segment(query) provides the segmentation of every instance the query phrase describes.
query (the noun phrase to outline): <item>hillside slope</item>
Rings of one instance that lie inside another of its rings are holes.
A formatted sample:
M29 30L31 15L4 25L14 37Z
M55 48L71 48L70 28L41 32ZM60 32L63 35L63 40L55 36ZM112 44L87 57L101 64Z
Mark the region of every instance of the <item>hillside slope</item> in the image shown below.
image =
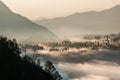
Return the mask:
M59 17L51 19L35 20L34 22L38 23L36 24L41 24L48 27L50 29L57 34L58 32L58 35L65 36L77 35L82 34L105 34L114 33L118 33L120 29L120 5L119 5L112 7L112 8L101 11L92 11L81 13L76 13L69 16L63 17Z
M31 21L25 17L22 16L11 11L5 4L0 1L0 34L5 35L16 38L19 40L28 39L36 40L37 37L38 41L44 41L56 39L56 37L53 33L43 26L39 25L36 24Z

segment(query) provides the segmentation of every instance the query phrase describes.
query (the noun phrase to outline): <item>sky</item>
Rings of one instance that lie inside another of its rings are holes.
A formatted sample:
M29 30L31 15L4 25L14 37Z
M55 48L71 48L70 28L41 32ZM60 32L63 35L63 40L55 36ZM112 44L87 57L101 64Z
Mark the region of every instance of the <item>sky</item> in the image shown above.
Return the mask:
M99 11L110 8L116 5L120 4L120 0L0 0L3 1L12 11L27 17L28 18L32 20L34 20L38 18L51 18L56 17L67 16L77 12L82 12L91 11L96 10L94 11Z

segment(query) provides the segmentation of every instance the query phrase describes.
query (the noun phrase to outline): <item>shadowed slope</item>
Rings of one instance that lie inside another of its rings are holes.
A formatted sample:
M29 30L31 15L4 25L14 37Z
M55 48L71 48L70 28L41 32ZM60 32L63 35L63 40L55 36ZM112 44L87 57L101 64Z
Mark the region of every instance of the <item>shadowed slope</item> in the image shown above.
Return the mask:
M12 37L14 37L18 39L27 39L31 37L38 37L38 39L42 41L51 39L52 40L56 39L56 37L53 33L43 26L39 25L38 25L34 23L28 19L22 16L11 11L5 4L0 1L0 34L7 35L8 35Z

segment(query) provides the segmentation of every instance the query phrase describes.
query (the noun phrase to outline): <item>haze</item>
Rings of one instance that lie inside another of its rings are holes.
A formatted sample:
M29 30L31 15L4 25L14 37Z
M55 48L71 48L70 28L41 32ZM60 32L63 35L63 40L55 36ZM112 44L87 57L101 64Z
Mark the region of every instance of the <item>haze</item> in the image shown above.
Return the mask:
M33 20L39 17L51 18L55 17L66 16L72 14L76 12L81 12L97 10L97 11L102 10L113 7L114 6L120 4L120 0L0 0L2 1L13 11L27 17L32 20Z

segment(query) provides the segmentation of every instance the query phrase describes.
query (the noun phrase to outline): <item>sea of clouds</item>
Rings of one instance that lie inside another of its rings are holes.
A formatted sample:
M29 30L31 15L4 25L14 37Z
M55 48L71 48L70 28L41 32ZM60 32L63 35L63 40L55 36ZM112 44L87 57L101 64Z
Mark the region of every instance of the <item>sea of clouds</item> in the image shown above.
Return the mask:
M99 61L97 62L96 60L94 64L94 62L92 63L87 63L87 62L83 64L79 63L60 63L58 64L58 68L62 74L62 75L64 78L64 80L120 80L120 65L115 63L109 62Z
M62 57L60 56L53 56L55 57L45 54L47 55L42 56L43 60L43 63L45 59L52 61L55 66L62 76L63 78L63 80L120 80L120 51L118 50L102 50L100 51L93 51L89 52L89 54L84 53L84 55L74 55L70 56L66 55Z

